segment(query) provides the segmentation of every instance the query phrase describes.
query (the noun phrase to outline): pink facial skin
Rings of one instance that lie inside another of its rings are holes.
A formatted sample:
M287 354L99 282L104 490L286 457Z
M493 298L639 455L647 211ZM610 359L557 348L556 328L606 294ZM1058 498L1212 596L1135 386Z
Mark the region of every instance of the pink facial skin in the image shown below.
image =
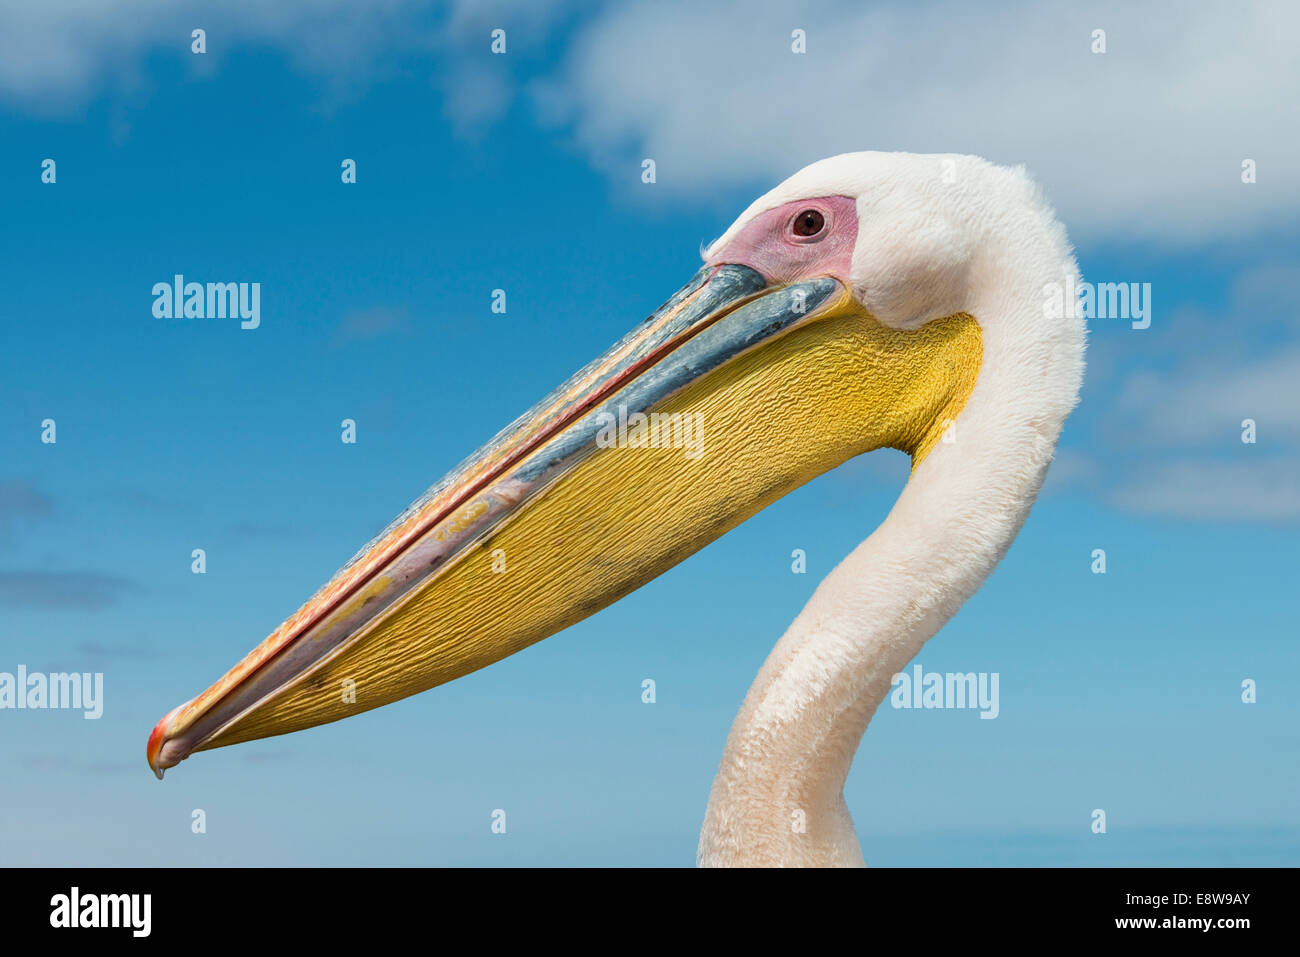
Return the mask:
M858 233L856 202L850 197L838 195L791 202L759 214L725 245L707 259L708 265L739 264L755 269L770 283L783 284L821 276L835 277L848 284L852 256ZM795 221L805 210L817 210L824 218L824 227L815 236L799 236L794 231Z

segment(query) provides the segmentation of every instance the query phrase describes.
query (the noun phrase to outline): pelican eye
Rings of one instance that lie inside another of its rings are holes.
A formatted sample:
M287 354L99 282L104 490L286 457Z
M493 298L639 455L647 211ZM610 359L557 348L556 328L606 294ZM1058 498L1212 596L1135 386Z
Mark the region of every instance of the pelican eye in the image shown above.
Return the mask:
M824 215L820 211L810 208L799 213L794 220L792 228L795 235L802 237L811 237L817 235L823 230L825 223Z

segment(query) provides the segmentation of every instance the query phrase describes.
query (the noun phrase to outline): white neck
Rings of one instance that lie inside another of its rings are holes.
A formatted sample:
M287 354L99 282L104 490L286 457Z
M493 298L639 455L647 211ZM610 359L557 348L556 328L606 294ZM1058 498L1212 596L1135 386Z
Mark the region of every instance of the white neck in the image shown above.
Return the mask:
M1082 374L1083 324L1043 318L1043 286L1078 273L1055 221L1042 224L1038 255L1025 255L1023 243L993 245L981 263L970 312L982 323L983 361L976 385L956 424L954 443L938 443L917 469L884 523L825 579L763 665L735 721L712 790L699 845L702 866L863 866L862 854L842 792L855 753L873 713L889 691L892 679L977 589L1009 548L1042 485L1064 419L1075 403Z

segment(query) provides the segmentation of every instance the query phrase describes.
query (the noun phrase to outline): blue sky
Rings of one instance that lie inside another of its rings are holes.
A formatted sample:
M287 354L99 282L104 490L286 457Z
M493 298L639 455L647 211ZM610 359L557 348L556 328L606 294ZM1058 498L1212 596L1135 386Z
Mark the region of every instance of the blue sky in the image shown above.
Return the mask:
M999 672L1002 713L881 710L869 729L845 791L869 864L1300 864L1300 677L1295 588L1300 548L1300 248L1294 52L1278 61L1284 7L1206 8L1170 30L1160 9L970 15L948 6L712 5L685 28L687 7L480 5L331 5L326 17L289 2L275 16L238 2L214 20L181 5L56 3L0 14L0 254L6 264L0 394L0 670L104 672L106 709L98 722L69 711L0 711L0 861L16 864L689 864L727 730L760 663L819 580L884 518L908 472L905 456L879 451L810 483L621 603L481 673L342 723L196 756L157 783L143 761L149 728L254 646L400 509L513 417L647 314L698 267L698 251L759 193L807 161L848 149L953 150L1028 164L1063 214L1086 280L1151 282L1155 309L1147 331L1103 319L1092 326L1088 380L1043 496L999 571L917 658L927 670ZM174 275L261 282L261 326L155 319L150 288ZM807 30L810 54L798 61L787 49L791 28ZM208 54L189 53L191 27L207 26ZM507 29L508 54L489 54L489 30ZM1088 51L1096 26L1108 27L1108 53ZM357 420L358 443L339 442L341 419ZM343 158L358 161L358 183L339 183ZM1259 182L1240 183L1241 159L1257 160ZM1240 703L1242 679L1258 681L1258 703ZM790 573L792 549L808 552L807 575ZM490 833L494 808L507 809L508 834ZM645 156L657 159L658 183L640 183ZM1092 834L1089 813L1107 810L1108 834ZM39 441L44 418L57 420L57 445ZM1258 421L1258 443L1239 441L1245 417ZM490 312L494 288L507 290L508 314ZM1090 573L1094 548L1107 550L1107 574ZM644 677L656 679L658 703L640 702ZM190 574L191 550L202 547L208 573ZM207 834L191 834L192 809L207 812ZM44 158L57 160L57 183L39 181ZM1215 36L1214 58L1184 55ZM952 52L963 34L980 54Z

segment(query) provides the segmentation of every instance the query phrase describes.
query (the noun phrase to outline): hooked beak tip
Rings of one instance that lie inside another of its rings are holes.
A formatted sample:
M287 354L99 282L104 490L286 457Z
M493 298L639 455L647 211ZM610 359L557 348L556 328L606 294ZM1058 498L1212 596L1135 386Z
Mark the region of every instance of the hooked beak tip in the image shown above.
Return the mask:
M147 745L147 759L151 769L159 780L163 780L165 770L178 762L173 761L164 763L163 752L163 745L168 741L168 733L172 720L184 705L175 708L162 718L155 726L150 734Z

